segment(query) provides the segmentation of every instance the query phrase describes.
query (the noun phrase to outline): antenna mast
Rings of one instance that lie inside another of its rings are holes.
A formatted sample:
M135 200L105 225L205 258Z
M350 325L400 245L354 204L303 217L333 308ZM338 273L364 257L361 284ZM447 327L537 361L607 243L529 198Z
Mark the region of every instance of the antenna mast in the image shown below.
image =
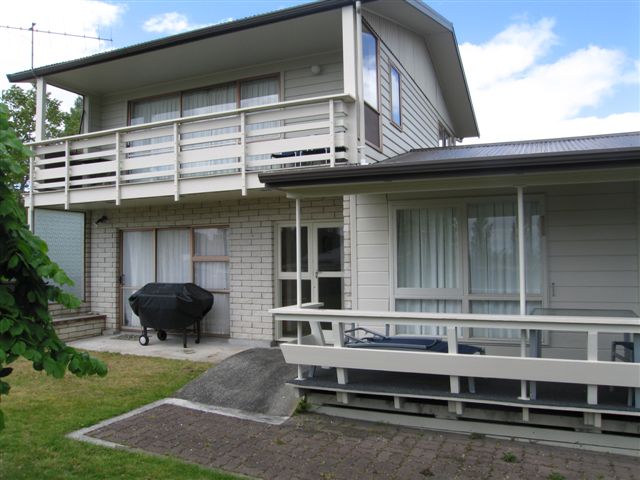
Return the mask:
M63 32L58 32L47 30L39 30L35 29L36 22L32 22L31 27L27 28L4 25L0 25L0 28L15 30L26 31L31 31L31 71L34 67L34 33L43 33L51 35L56 35L87 39L110 42L114 41L110 38L105 38L98 36L90 36L86 35L74 34Z

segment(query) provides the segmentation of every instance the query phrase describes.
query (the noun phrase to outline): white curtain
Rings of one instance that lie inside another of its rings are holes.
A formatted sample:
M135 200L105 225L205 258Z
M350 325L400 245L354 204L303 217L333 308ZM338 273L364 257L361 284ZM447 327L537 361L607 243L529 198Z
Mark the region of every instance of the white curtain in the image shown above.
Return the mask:
M154 281L155 276L154 271L153 231L125 231L123 234L123 251L122 255L123 265L123 296L124 325L134 327L140 325L139 319L132 311L129 305L128 297L137 290L146 284Z
M160 97L152 99L132 102L130 113L130 125L137 125L145 123L167 120L179 117L180 107L179 95L175 94L170 96Z
M157 281L164 283L181 283L192 282L190 240L190 231L187 229L169 229L165 230L158 230L157 235Z
M439 313L461 313L461 301L457 300L433 300L399 299L396 302L396 311L403 312L416 312ZM403 334L438 335L446 335L446 327L430 326L413 326L405 325L396 327L396 333Z
M516 203L508 200L500 201L472 204L468 205L468 221L470 292L474 294L519 294L517 211ZM541 290L541 228L540 205L536 202L525 202L525 227L526 279L527 293L539 294Z
M223 228L204 228L194 230L195 250L195 256L224 256L228 255L227 244L227 234L228 230Z
M456 288L458 284L458 234L455 208L430 208L428 209L417 209L397 210L397 264L398 288Z
M519 301L470 301L470 313L483 314L512 315L519 315ZM471 337L493 338L502 339L511 339L516 340L520 338L520 331L512 329L473 328L471 331ZM527 302L526 305L527 314L529 314L536 308L542 306L541 302Z
M279 99L278 82L276 78L263 78L265 79L260 79L245 81L241 82L240 89L240 106L241 108L277 103Z

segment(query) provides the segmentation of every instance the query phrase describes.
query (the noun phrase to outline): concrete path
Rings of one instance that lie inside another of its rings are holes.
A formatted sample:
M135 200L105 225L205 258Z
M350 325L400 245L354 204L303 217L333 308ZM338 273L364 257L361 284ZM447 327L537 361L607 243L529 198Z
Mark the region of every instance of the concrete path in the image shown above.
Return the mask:
M279 425L253 421L165 403L102 426L82 432L87 436L118 446L125 446L157 454L168 455L216 469L263 479L322 479L326 480L387 479L407 480L502 479L532 480L537 479L559 480L564 479L640 479L640 460L636 458L487 438L481 438L336 418L309 413L293 417Z
M145 356L213 363L218 363L231 356L256 345L231 342L227 339L211 337L203 337L200 344L195 344L195 336L188 336L188 348L183 348L182 335L169 335L166 341L160 341L154 334L150 334L150 343L146 346L140 345L138 341L139 333L123 332L117 334L94 337L68 342L71 347L93 351L100 351Z

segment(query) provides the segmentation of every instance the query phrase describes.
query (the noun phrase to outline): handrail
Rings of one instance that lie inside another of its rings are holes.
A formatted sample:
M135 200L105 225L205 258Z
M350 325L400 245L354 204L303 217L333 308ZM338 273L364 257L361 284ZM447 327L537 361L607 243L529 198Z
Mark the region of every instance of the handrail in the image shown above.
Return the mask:
M344 94L329 95L279 102L257 106L245 107L217 112L185 117L177 117L173 119L115 128L82 134L55 138L24 144L30 147L46 145L55 142L61 142L69 140L80 140L104 136L114 133L120 133L155 128L172 125L176 123L190 123L198 121L230 116L245 113L250 113L259 111L290 107L318 103L331 100L339 100L350 103L356 101L350 94Z
M590 317L568 316L519 315L444 313L400 312L389 312L375 311L316 309L302 308L295 306L290 306L272 309L268 312L275 315L277 320L302 321L306 320L348 323L366 323L380 325L425 325L456 326L482 328L504 328L541 330L592 331L640 334L640 318L626 317Z

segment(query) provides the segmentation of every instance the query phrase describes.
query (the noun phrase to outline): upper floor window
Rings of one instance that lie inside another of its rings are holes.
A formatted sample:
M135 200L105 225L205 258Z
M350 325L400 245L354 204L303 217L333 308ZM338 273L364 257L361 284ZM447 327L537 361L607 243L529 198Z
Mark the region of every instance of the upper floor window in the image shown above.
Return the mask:
M135 125L181 117L213 113L244 107L249 107L279 102L279 82L277 77L266 77L258 79L245 80L188 91L169 94L164 96L130 102L129 111L130 116L129 125Z
M379 148L381 143L380 134L378 66L378 38L365 26L363 26L362 37L362 50L363 54L362 63L364 112L365 138L367 142Z
M135 125L166 120L179 117L180 107L180 98L178 94L169 95L130 103L130 114L129 125Z
M375 35L363 26L362 37L363 63L363 85L364 89L363 96L365 102L369 104L374 110L378 110L378 50L377 39Z
M400 73L395 67L391 67L391 119L393 123L397 126L401 126L401 92Z

